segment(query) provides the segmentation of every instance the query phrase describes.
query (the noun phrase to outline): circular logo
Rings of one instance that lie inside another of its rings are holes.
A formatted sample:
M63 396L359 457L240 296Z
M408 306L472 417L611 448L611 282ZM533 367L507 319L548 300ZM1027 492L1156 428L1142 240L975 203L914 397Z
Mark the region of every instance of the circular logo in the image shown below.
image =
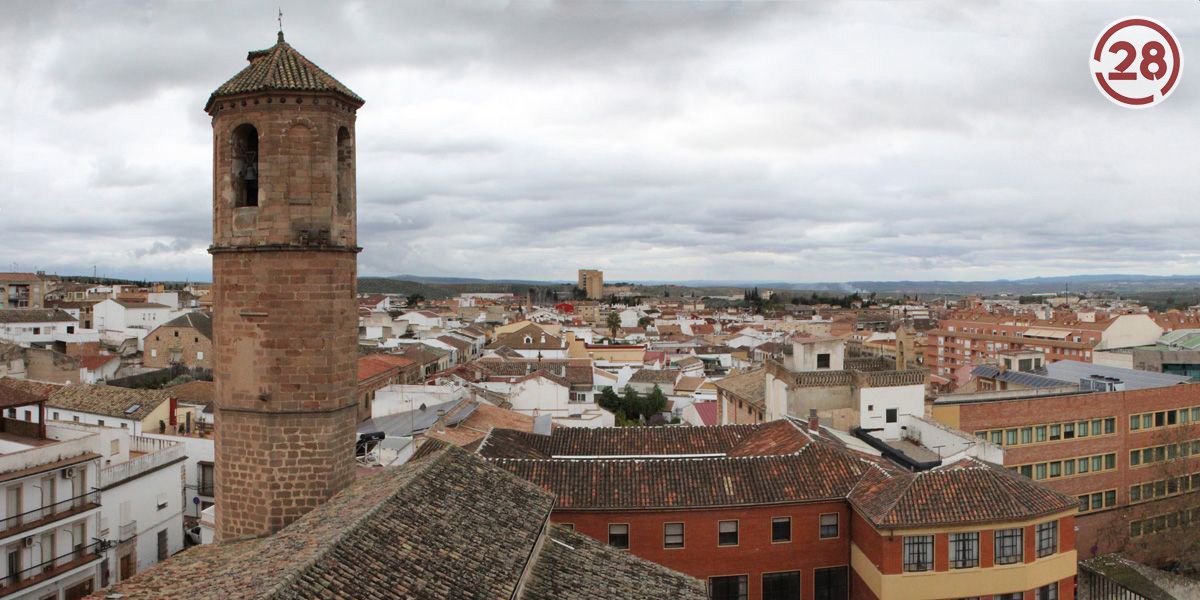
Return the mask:
M1159 21L1144 16L1130 16L1115 21L1103 30L1094 42L1091 54L1090 66L1097 88L1113 102L1123 107L1137 109L1153 106L1166 99L1179 83L1183 65L1182 51L1173 32Z

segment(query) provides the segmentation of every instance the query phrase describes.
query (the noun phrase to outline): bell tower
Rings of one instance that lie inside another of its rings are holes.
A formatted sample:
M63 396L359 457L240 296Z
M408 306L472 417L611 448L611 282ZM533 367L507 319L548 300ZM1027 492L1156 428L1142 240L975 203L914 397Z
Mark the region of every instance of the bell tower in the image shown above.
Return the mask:
M349 484L354 476L355 398L357 351L356 253L355 117L364 100L285 43L282 31L273 47L248 53L249 65L212 93L205 107L213 125L213 313L215 368L217 538L222 541L266 535L278 531Z

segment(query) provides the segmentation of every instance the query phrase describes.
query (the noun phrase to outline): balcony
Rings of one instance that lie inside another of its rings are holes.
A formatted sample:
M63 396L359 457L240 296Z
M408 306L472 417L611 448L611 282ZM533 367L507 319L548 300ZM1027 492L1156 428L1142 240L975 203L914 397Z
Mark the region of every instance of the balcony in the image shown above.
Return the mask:
M103 557L103 553L108 547L107 542L99 541L86 546L82 545L67 553L0 578L0 597L4 597L23 589L29 588L48 580L99 560Z
M132 451L148 453L126 461L102 468L99 475L100 487L108 487L117 483L134 478L185 458L185 446L178 443L139 436L135 436L130 439Z
M25 532L56 521L80 514L86 511L99 508L100 504L100 492L96 490L81 495L15 515L10 516L0 519L0 541L17 534Z

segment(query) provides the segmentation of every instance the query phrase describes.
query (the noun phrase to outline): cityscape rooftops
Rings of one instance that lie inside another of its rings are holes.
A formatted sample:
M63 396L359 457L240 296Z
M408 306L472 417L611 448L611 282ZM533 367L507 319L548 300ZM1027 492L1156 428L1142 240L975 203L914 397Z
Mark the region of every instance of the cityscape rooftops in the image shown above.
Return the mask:
M706 597L702 582L604 546L599 542L546 524L554 496L462 450L442 444L401 467L363 477L319 507L272 536L237 542L195 547L154 568L117 585L113 591L128 599L175 597L219 597L231 600L258 598L460 598L465 596L535 600L640 597L699 600ZM607 566L596 570L597 559Z

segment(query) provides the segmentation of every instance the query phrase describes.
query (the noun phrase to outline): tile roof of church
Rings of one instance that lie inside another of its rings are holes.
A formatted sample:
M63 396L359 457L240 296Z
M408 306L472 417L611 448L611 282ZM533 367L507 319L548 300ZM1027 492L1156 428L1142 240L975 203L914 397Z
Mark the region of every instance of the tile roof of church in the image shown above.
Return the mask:
M361 106L365 101L343 84L302 55L286 42L281 31L277 43L270 48L248 52L247 60L251 63L215 90L211 95L206 106L207 111L217 98L247 93L270 91L330 92L342 95Z
M706 597L702 582L546 523L555 498L550 494L460 449L444 444L401 467L364 477L288 527L267 538L194 547L151 569L115 586L124 599L221 597L225 600L284 598L299 600L323 598L514 598L531 600L645 597L700 600Z

